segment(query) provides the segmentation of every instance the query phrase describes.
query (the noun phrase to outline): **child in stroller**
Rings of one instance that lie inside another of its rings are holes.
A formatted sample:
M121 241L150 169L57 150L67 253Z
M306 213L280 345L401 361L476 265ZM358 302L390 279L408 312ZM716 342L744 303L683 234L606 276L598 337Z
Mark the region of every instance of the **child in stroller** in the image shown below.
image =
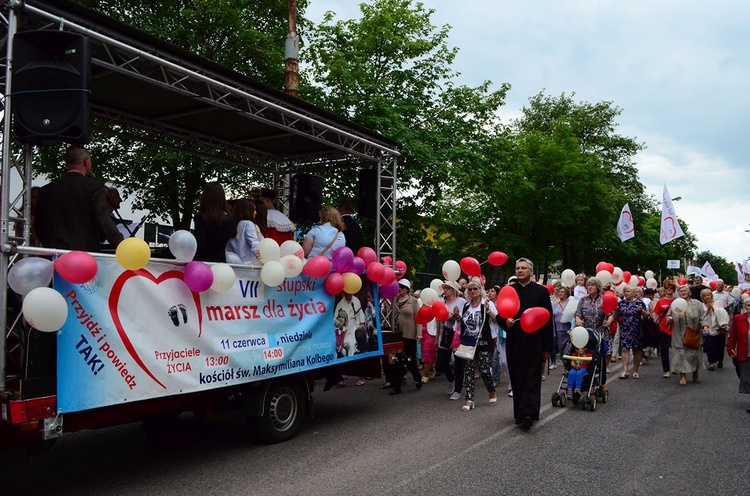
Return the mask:
M558 389L552 396L552 406L565 406L569 397L575 406L580 403L582 398L583 408L594 411L598 400L604 404L608 400L608 394L604 362L606 354L604 341L603 337L593 330L587 328L589 338L585 348L577 348L569 342L564 351L563 358L566 370L562 378Z
M593 355L587 352L585 348L578 348L572 356L577 358L569 360L569 365L567 385L567 398L572 399L573 405L577 405L581 395L581 389L584 377L589 373L589 363L591 362Z

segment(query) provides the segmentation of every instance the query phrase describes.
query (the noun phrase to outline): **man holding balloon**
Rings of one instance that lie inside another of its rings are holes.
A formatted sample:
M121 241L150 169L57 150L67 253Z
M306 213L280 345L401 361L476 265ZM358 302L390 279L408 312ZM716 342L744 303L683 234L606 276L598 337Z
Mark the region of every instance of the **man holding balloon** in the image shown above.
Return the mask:
M506 318L507 342L507 356L513 395L515 423L527 432L532 426L534 421L539 419L541 399L542 363L549 359L553 346L553 326L550 317L552 310L548 290L543 286L532 281L533 263L524 257L516 261L515 270L517 281L510 286L516 295L515 300L510 292L501 290L500 298L505 299L500 304L499 311L501 316Z

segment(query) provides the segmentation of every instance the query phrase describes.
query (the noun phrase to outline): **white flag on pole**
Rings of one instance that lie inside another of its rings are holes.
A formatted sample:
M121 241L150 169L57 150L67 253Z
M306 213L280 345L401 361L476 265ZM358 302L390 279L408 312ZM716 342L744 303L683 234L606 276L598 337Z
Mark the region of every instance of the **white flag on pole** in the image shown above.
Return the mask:
M678 222L671 197L665 183L663 191L662 209L661 230L660 241L662 245L685 235Z
M627 202L623 207L618 221L617 227L617 231L618 235L622 242L632 238L635 236L634 231L634 225L631 211Z
M702 276L703 276L709 281L714 281L718 280L718 276L708 261L702 266L700 271Z

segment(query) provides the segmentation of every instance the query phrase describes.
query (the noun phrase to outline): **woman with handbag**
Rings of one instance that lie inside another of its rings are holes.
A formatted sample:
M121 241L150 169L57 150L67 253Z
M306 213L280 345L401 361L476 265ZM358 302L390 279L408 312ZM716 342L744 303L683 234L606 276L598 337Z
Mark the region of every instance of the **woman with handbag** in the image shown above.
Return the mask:
M686 373L692 372L692 382L698 382L698 370L705 367L703 356L700 348L702 343L702 331L708 332L708 323L702 302L691 299L690 287L681 284L678 288L678 296L686 301L687 305L684 311L676 311L674 304L670 307L666 319L673 324L670 354L672 371L680 374L680 386L686 386Z
M671 345L672 327L672 323L665 318L667 314L671 304L675 299L674 295L676 286L673 281L668 279L663 282L664 295L657 299L651 301L651 309L653 321L659 326L659 340L660 354L663 370L662 378L668 379L671 375L669 350Z
M709 289L705 289L700 292L701 299L704 304L704 310L706 314L708 323L708 333L704 335L704 344L703 348L706 354L709 363L708 370L714 371L717 363L723 358L724 352L724 335L729 326L729 317L726 311L722 305L714 300L714 293Z
M440 328L436 361L436 371L439 373L444 373L449 382L447 390L451 400L456 400L460 399L462 390L464 366L464 360L455 360L455 373L451 366L451 359L453 354L456 319L456 314L453 309L461 311L466 303L465 299L459 296L460 290L458 283L446 280L442 286L444 303L449 312L449 318L443 322L438 324Z
M748 318L750 314L750 298L742 301L742 306L745 312L734 316L731 327L729 338L727 342L727 349L729 357L735 362L738 376L740 380L739 389L739 394L750 394L750 366L748 342L749 341L750 325ZM745 410L750 414L750 406Z
M479 365L479 371L489 394L489 405L495 405L497 401L496 391L491 372L491 363L496 344L492 334L490 322L497 322L497 310L494 304L484 297L481 286L478 282L472 281L467 284L467 292L469 296L469 302L464 306L463 311L459 314L458 309L454 309L454 314L461 323L461 344L455 354L456 360L465 359L464 375L465 403L461 410L467 412L474 408L475 372L475 362Z

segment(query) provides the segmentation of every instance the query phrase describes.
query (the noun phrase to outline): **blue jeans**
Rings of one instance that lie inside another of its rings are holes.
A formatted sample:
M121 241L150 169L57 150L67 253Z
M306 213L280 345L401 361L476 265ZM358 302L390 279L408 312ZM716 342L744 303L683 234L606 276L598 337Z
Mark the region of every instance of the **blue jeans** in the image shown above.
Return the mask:
M588 368L578 368L580 369L571 368L568 374L568 390L578 389L579 391L582 387L583 379L588 372Z

